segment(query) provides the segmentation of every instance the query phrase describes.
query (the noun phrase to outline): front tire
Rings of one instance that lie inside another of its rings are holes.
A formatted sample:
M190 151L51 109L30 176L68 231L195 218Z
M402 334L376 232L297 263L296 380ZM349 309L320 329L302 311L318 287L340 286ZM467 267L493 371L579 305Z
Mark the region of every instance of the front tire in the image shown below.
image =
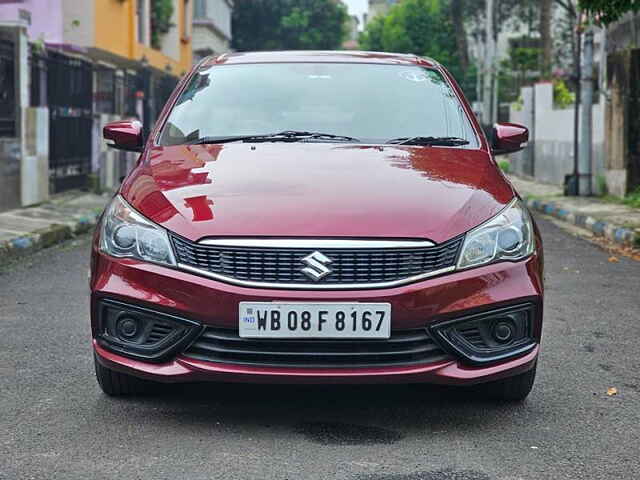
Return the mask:
M102 365L94 354L94 360L95 372L98 383L103 392L110 396L126 396L137 395L149 393L152 389L154 383L112 370Z
M536 365L528 371L518 375L493 382L483 385L482 387L488 398L495 400L506 402L522 402L529 394L533 387L536 375Z

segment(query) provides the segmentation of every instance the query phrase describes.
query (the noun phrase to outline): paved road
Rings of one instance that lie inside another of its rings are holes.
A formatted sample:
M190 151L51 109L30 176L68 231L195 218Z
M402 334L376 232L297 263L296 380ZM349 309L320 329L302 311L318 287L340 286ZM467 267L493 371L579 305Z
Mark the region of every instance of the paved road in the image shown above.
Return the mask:
M156 397L121 400L102 396L94 380L89 342L87 295L88 240L37 254L29 263L0 274L0 478L5 479L244 479L465 480L514 479L640 479L640 264L623 258L617 263L609 263L607 254L583 240L574 238L545 221L540 222L546 244L548 288L544 345L536 387L526 403L515 407L476 401L466 391L405 386L367 387L173 386ZM610 397L605 394L608 387L616 387L620 394Z

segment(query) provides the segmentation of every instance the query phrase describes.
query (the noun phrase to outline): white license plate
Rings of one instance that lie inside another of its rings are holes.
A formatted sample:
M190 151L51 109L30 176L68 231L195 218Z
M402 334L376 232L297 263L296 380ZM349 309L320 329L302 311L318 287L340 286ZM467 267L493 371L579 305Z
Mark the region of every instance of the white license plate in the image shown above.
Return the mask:
M297 303L275 302L240 302L239 311L239 336L245 338L376 338L385 339L390 337L391 315L391 307L389 303Z

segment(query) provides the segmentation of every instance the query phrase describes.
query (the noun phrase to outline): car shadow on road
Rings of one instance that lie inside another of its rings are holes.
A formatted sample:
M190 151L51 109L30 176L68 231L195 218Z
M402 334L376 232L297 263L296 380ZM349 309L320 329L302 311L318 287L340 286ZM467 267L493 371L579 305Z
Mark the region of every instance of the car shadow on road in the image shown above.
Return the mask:
M464 430L469 432L478 429L516 423L528 404L507 404L483 400L475 388L449 387L429 385L338 385L318 386L229 384L206 384L163 385L150 395L125 399L102 398L100 410L126 406L126 410L131 411L126 423L144 423L146 414L153 415L153 421L195 429L227 429L258 432L263 429L282 429L303 435L313 442L323 444L351 444L392 443L414 433L423 435L425 430L435 433Z

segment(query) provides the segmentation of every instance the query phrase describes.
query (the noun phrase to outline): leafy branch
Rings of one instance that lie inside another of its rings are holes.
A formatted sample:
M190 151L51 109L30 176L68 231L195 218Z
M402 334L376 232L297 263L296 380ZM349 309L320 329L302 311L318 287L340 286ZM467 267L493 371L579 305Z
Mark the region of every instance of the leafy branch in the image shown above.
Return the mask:
M156 49L161 49L161 40L162 36L167 34L175 25L171 21L174 11L173 3L172 0L152 0L151 7L151 46Z

